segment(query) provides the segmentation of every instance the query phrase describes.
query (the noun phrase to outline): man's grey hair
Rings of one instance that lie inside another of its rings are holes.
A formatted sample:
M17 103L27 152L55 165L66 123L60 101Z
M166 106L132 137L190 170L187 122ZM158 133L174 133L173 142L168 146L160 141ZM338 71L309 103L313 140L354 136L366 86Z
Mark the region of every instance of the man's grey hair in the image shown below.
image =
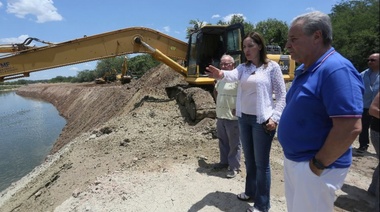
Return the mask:
M308 13L298 16L294 18L291 24L291 27L299 22L303 22L303 32L307 35L311 35L315 32L319 30L321 30L323 38L323 41L325 45L331 45L333 37L332 34L332 26L330 17L326 14L323 13L319 11L315 11Z
M235 62L233 57L232 56L227 54L223 54L221 58L221 59L224 58L228 58L234 63Z

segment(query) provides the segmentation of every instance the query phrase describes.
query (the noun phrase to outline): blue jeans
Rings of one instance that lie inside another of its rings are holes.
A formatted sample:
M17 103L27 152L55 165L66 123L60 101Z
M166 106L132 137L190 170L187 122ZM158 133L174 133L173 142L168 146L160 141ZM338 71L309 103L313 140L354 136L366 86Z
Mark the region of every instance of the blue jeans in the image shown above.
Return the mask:
M271 131L268 135L261 124L256 123L256 116L252 115L242 114L239 120L240 137L242 144L245 160L246 170L247 174L246 177L245 194L253 198L254 202L254 207L265 212L269 210L270 206L270 191L271 183L270 160L269 162L270 155L270 151L275 131Z

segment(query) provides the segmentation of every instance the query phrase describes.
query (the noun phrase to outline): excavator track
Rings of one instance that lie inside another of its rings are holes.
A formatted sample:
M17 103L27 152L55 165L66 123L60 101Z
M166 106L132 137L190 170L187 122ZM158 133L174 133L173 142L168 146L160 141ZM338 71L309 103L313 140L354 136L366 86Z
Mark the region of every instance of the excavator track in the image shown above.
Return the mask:
M184 107L188 116L190 120L196 123L200 121L205 118L216 118L216 106L215 101L210 92L205 89L198 87L190 87L174 86L172 87L166 87L166 91L170 99L171 98L175 98L178 104Z

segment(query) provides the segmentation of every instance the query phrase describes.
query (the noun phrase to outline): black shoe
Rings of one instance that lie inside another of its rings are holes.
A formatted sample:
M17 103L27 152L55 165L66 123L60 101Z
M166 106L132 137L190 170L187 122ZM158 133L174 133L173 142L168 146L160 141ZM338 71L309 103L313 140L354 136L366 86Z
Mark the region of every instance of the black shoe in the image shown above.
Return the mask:
M372 190L374 189L368 189L367 192L370 196L374 196L375 198L376 194L375 191Z
M225 169L228 168L228 164L216 163L215 166L214 164L212 168L215 170Z
M358 148L357 147L356 152L360 153L364 153L366 150L367 152L368 146L363 146Z

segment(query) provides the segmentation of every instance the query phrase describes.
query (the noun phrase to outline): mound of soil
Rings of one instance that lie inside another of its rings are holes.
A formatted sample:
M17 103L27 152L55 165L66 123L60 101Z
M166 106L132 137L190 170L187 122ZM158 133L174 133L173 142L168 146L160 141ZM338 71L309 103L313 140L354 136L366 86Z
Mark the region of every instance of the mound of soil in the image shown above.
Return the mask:
M0 194L0 211L140 211L244 211L253 204L237 200L236 194L244 191L245 166L235 179L225 179L225 170L212 170L212 164L219 162L218 142L215 136L215 119L206 117L199 122L192 122L183 106L179 105L175 99L168 97L166 88L178 85L187 85L183 77L163 64L145 74L142 78L123 85L115 83L98 85L94 83L72 84L41 84L22 87L17 91L19 95L41 99L52 103L67 121L66 125L45 162ZM354 164L341 191L338 191L335 211L371 211L375 198L365 193L377 162L372 146L366 154L354 156ZM272 182L271 195L271 211L286 211L286 205L284 196L282 168L283 157L281 147L275 139L271 153Z

